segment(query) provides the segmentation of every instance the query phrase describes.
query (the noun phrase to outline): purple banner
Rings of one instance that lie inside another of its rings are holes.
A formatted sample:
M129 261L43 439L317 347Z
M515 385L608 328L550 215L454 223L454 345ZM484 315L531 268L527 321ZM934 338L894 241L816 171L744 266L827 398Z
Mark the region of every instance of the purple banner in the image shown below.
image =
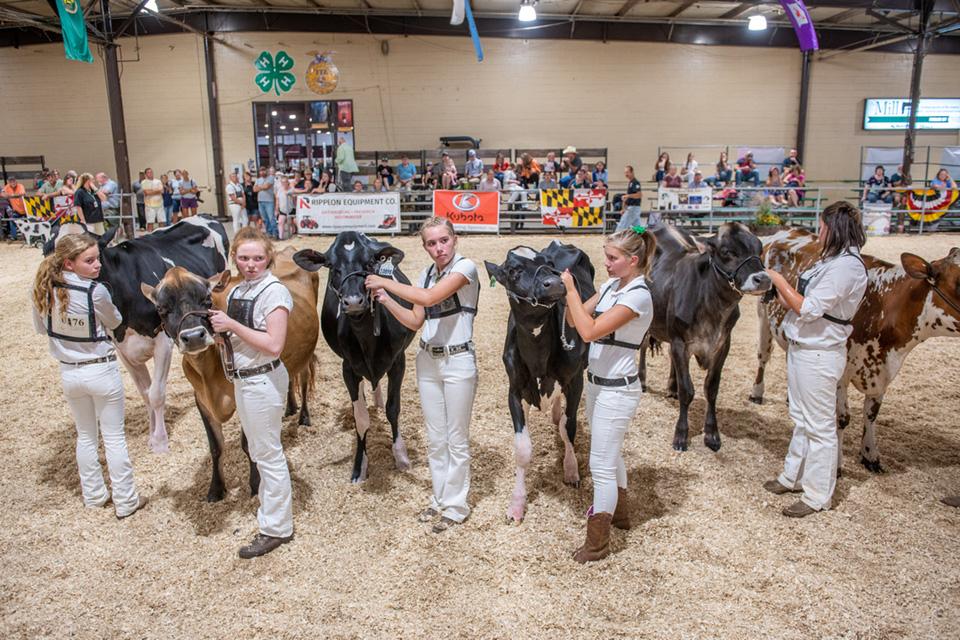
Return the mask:
M801 51L807 51L818 50L819 46L817 37L813 22L803 0L780 0L781 5L789 17L798 39Z

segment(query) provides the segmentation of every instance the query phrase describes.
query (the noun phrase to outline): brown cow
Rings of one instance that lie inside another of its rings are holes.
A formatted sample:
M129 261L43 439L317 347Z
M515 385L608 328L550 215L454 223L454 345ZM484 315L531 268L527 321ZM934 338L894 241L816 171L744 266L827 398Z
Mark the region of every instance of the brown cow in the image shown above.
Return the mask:
M838 385L837 415L839 428L844 429L850 419L847 401L847 386L851 383L864 394L864 426L861 447L861 462L869 471L882 471L876 439L876 421L886 389L894 379L910 351L920 343L932 337L960 335L960 249L954 247L946 257L930 263L918 256L908 253L901 254L901 267L867 255L862 256L868 272L868 287L863 301L852 321L853 331L848 341L847 367ZM820 248L816 235L803 230L788 230L769 237L764 243L764 263L784 274L789 281L794 281L819 258ZM751 401L762 404L764 368L772 352L773 338L785 349L786 343L780 327L786 312L777 302L759 303L758 308L760 339L758 349L759 364Z
M224 445L223 426L233 415L236 408L232 382L226 378L218 349L208 348L214 345L214 335L206 315L212 305L225 310L227 293L242 280L239 276L229 279L229 270L208 280L195 275L178 266L167 271L156 288L143 284L141 288L145 296L156 305L164 325L164 329L181 351L183 370L195 393L195 399L205 427L212 458L212 477L207 497L207 501L220 501L225 495L221 457ZM302 406L300 424L308 426L307 393L313 384L317 362L314 354L319 334L318 297L319 275L301 270L292 260L293 249L289 247L277 255L272 271L290 291L294 304L288 323L287 339L281 358L289 373L291 386L288 398L288 415L292 414L293 391L299 383ZM250 462L250 493L256 495L259 484L259 475L255 464ZM246 439L241 430L241 446L249 458ZM191 340L183 340L188 333Z

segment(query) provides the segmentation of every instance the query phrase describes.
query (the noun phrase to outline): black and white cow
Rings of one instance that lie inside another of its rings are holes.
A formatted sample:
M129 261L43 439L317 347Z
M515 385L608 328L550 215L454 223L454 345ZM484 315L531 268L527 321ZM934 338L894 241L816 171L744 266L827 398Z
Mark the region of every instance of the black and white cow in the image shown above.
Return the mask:
M150 433L148 442L151 450L158 453L168 451L168 441L164 417L166 388L172 355L173 343L161 329L162 323L155 306L141 291L141 282L155 287L170 267L179 266L203 278L209 278L226 270L229 242L222 224L206 216L193 216L169 227L109 246L118 228L112 229L99 238L102 268L99 279L108 286L114 302L123 317L123 322L114 332L118 353L132 377L149 411ZM44 248L51 252L57 239L68 234L85 232L83 224L71 223L57 227L57 234ZM146 364L152 357L154 361L152 380Z
M704 385L707 404L704 427L704 444L715 452L720 449L721 441L716 414L716 404L722 369L729 350L731 332L740 315L739 304L743 294L761 294L772 286L760 258L761 242L744 224L732 222L721 226L715 236L696 240L690 234L669 225L662 225L654 230L657 246L648 281L654 304L654 318L647 335L669 347L671 360L668 395L679 399L679 414L675 428L673 448L682 452L688 449L688 410L695 393L689 370L689 360L691 353L707 372ZM641 351L640 368L641 382L645 385L645 348Z
M563 270L569 269L579 285L581 298L585 301L594 295L594 269L587 255L576 247L553 241L541 253L523 245L509 251L502 265L484 262L488 273L506 288L511 308L503 352L503 360L509 379L508 403L515 433L516 481L507 514L509 520L521 522L525 514L527 496L525 477L532 455L532 443L527 429L524 403L541 408L541 403L552 397L551 416L564 443L564 482L578 486L580 478L574 446L577 424L576 417L583 390L583 372L587 364L588 346L565 320L565 288L559 276ZM566 405L561 407L561 395L553 393L558 384Z
M38 246L43 247L50 239L52 235L52 228L53 224L48 220L26 217L28 218L15 218L14 221L17 227L18 231L23 237L25 244L29 246Z
M302 250L293 255L293 259L303 270L314 271L327 266L329 274L321 312L321 330L329 346L342 360L342 374L353 405L357 442L351 481L362 482L367 476L366 438L370 423L362 381L369 380L374 387L376 403L382 406L379 383L383 377L387 376L386 416L391 425L395 463L399 470L407 470L410 464L405 445L399 431L400 394L405 368L405 350L415 334L399 322L385 309L375 304L365 286L365 275L376 273L386 275L391 272L394 279L405 284L411 284L398 267L404 256L403 252L389 244L375 240L361 233L346 231L339 234L324 254L313 250ZM410 303L394 298L407 308L413 308Z

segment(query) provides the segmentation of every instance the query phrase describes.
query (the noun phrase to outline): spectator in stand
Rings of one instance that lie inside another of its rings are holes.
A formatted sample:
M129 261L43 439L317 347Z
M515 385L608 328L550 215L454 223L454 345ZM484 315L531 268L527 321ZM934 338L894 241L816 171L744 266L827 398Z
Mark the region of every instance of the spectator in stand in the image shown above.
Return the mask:
M275 211L277 222L277 232L279 240L287 239L291 234L287 224L289 220L294 212L294 186L288 174L281 173L277 175L280 180L276 181L275 197Z
M691 188L709 188L709 185L703 179L702 172L698 170L694 174L692 179L688 186Z
M548 189L555 189L559 188L556 172L544 170L537 188L541 190Z
M518 207L517 203L521 201L523 196L521 182L514 170L515 167L509 167L503 173L504 177L501 183L501 190L505 192L501 200L507 204L507 210L516 210Z
M101 235L105 232L104 223L105 218L104 205L104 200L101 195L102 189L102 182L100 187L101 191L97 191L94 176L88 173L84 173L80 177L78 183L79 185L74 195L74 204L79 214L80 222L84 223L94 234Z
M692 182L694 175L697 171L698 163L695 159L693 152L688 153L687 159L681 170L680 175L682 181L688 185Z
M330 175L325 171L320 171L318 175L318 179L317 183L312 192L313 194L327 193L331 182Z
M795 149L790 149L787 157L782 161L781 168L783 173L792 166L799 166L800 162L798 156L798 151Z
M744 182L751 182L755 188L759 185L760 179L760 175L755 163L752 152L747 152L744 156L738 159L736 163L736 185L739 186Z
M447 190L455 188L458 183L458 174L457 169L451 157L445 151L442 156L441 177L441 182L443 189Z
M414 180L417 174L417 167L411 163L407 155L402 155L400 164L396 166L396 174L398 181L398 189L408 191L412 189Z
M900 164L894 174L889 177L889 182L890 180L891 185L895 185L896 183L900 182L902 176L903 170L902 164L901 166Z
M173 205L172 212L173 215L172 220L174 224L179 221L180 215L181 195L179 190L180 182L182 178L182 173L178 168L173 171L173 178L169 181L172 192Z
M254 180L250 172L244 170L243 186L243 190L247 221L249 226L263 229L263 224L259 212L258 199L258 195L254 190Z
M165 219L163 195L163 183L159 180L155 178L152 168L147 167L144 171L144 178L141 182L141 189L143 194L145 227L148 232L152 231L156 225Z
M952 178L946 168L940 168L937 173L935 178L930 182L930 186L934 188L940 189L953 190L957 188L956 183Z
M684 186L684 182L677 170L677 166L671 164L668 169L666 174L660 183L660 188L680 188Z
M374 179L371 190L374 192L386 192L390 190L388 185L385 182L382 177L378 175Z
M633 166L627 165L624 170L624 175L628 183L626 194L622 195L620 198L622 213L616 229L618 231L640 225L642 212L642 191L640 182L636 178ZM654 222L648 222L649 226L653 226Z
M502 183L504 170L505 171L510 168L511 164L508 160L506 160L502 152L498 152L496 155L495 161L493 165L494 173L495 178Z
M733 172L728 163L726 151L722 151L716 164L716 175L706 179L706 183L712 187L720 189L728 185L733 180Z
M13 176L9 176L4 187L0 193L8 202L10 217L14 218L26 216L26 210L23 198L26 194L25 187L18 182L17 178ZM15 222L12 219L8 224L10 240L17 240L17 230Z
M234 235L243 227L246 226L245 205L245 200L243 187L236 172L229 174L226 190L227 206L232 220Z
M52 171L45 171L41 176L40 183L36 195L41 197L44 199L51 199L56 195L57 189L55 185L56 181Z
M349 144L345 136L341 135L338 140L338 145L335 158L335 163L338 170L339 178L339 183L345 191L350 183L353 175L359 171L355 159L353 146Z
M188 170L184 169L180 172L182 176L180 182L179 189L181 196L181 204L180 206L182 218L189 217L196 215L197 211L199 189L196 183L191 178Z
M880 202L893 204L893 193L887 188L891 186L889 180L885 175L885 168L881 165L877 165L873 174L867 181L863 190L861 201L865 203L875 203Z
M605 188L609 182L608 177L608 173L604 161L599 161L594 165L594 169L592 173L592 180L595 186L599 183Z
M464 167L464 175L469 182L474 185L478 184L483 174L484 168L482 160L478 158L476 151L473 148L468 151L468 159Z
M661 183L664 177L670 169L671 165L669 153L663 151L659 156L655 164L654 171L655 169L654 178L654 182Z
M499 191L501 188L501 184L500 180L496 178L496 173L493 167L488 167L486 171L483 179L478 183L478 191Z
M788 203L792 207L799 207L805 195L805 172L802 166L798 164L792 164L787 169L782 179L784 183L788 187L787 194Z
M101 172L96 175L96 180L99 185L98 196L101 200L104 220L111 218L120 219L121 197L119 188L116 182L109 178L106 173ZM124 224L124 230L132 237L132 225ZM81 180L79 185L83 186L83 181Z
M434 190L438 188L438 175L435 170L435 166L433 162L427 162L424 171L419 177L419 181L415 181L415 187L419 190Z
M893 203L895 207L900 207L908 200L908 192L912 183L912 179L909 174L904 174L900 166L897 177L897 182L891 182L893 197Z
M173 197L171 183L168 173L161 174L162 194L162 200L164 212L165 225L171 225L173 205Z
M522 189L536 189L538 185L541 172L540 166L529 153L523 153L520 158L518 176Z
M364 191L364 184L359 180L355 180L352 185L352 192L359 193Z
M377 169L377 173L386 187L392 187L394 183L394 170L389 164L389 158L385 156L379 160L379 163Z
M144 196L142 184L145 178L145 172L140 171L137 180L131 184L135 197L137 212L136 216L138 227L141 231L146 228Z
M65 175L55 196L73 196L77 188L77 176L75 172L71 171Z
M568 146L562 152L563 156L562 165L563 170L568 174L560 178L560 183L561 187L565 188L576 179L577 174L582 166L582 160L578 155L576 147L572 146Z
M262 165L257 173L259 174L254 184L253 190L257 195L257 203L259 214L263 224L265 232L273 239L278 239L278 234L276 220L274 213L276 209L275 184L275 179L270 173L268 167Z
M294 188L293 193L296 195L310 194L316 192L316 185L313 180L311 175L305 178L299 185Z
M574 189L591 189L593 185L588 169L581 166L573 182L569 184L569 188Z
M555 152L549 151L546 156L545 162L542 166L542 170L544 173L549 172L556 174L561 170L561 164L557 161Z
M782 188L783 184L781 177L779 168L775 166L769 170L767 179L764 184L766 188L763 191L763 197L770 202L772 206L778 207L787 206L786 194Z

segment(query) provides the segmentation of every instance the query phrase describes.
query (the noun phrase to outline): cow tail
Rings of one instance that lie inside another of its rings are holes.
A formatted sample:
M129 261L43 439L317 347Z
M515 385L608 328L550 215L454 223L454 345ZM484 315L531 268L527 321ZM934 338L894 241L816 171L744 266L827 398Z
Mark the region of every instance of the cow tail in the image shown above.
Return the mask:
M648 345L651 355L662 355L662 343L652 336L648 335L647 339L648 341Z

